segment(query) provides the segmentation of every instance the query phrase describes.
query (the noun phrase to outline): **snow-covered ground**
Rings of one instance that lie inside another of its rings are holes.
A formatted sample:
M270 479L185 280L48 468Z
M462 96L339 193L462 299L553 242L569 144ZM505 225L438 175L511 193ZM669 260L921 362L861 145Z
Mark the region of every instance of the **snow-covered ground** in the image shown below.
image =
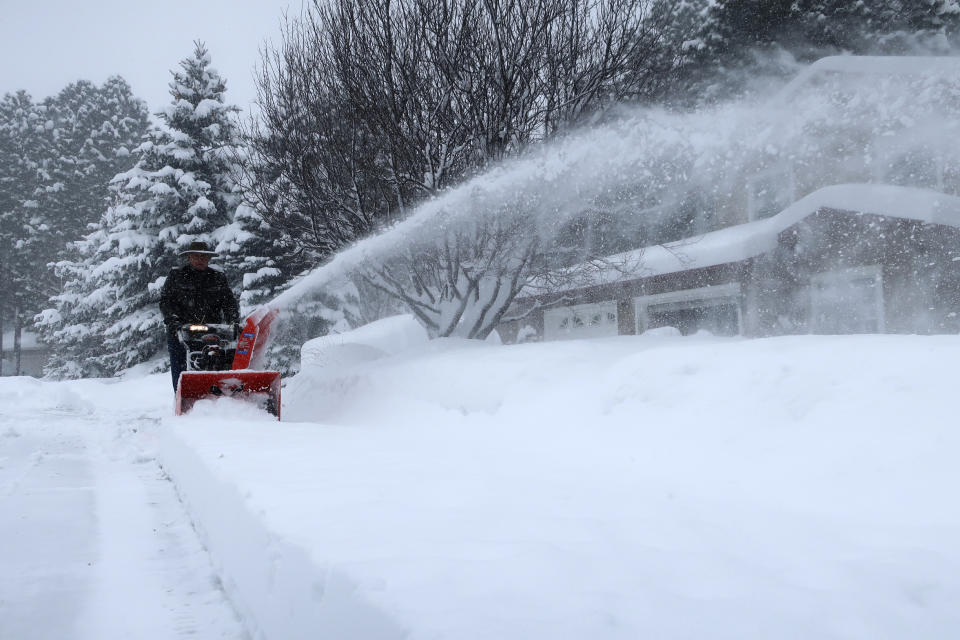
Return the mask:
M30 378L0 378L0 637L4 640L80 640L206 638L240 639L248 637L234 610L226 600L209 558L173 488L155 459L157 430L171 406L168 388L163 387L159 376L118 383L99 381L43 382Z
M408 330L397 348L368 328L351 347L351 335L308 345L306 367L284 389L284 423L231 402L200 402L189 417L169 417L168 378L155 376L116 383L56 383L3 379L0 438L4 562L1 621L55 627L68 618L103 631L110 612L145 606L144 620L166 625L189 602L199 638L235 633L206 561L253 638L483 638L949 638L960 632L960 523L956 377L960 336L804 336L758 340L660 335L508 346L449 340L424 343ZM202 561L181 516L172 516L181 551L171 565L156 562L160 543L142 530L162 512L181 513L157 478L154 450L176 486L211 559ZM58 444L86 462L86 472L62 462L71 492L43 493L39 475L27 491L21 479L38 457L31 452ZM49 551L39 535L47 518L81 533ZM11 515L34 520L28 543L9 530ZM74 608L40 618L30 612L62 600ZM166 593L175 575L188 575L194 587ZM95 555L104 566L88 573L82 560ZM202 583L203 606L186 593ZM2 631L0 638L36 637Z

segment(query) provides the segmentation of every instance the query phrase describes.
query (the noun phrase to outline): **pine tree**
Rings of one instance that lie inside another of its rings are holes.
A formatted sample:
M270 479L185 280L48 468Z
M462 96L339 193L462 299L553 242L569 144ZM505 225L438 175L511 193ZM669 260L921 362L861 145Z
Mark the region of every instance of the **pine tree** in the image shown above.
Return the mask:
M960 30L960 3L956 0L888 0L870 8L869 16L874 33L880 36L880 52L901 54L914 51L918 47L927 49L930 42L939 43L943 39L956 45Z
M51 222L51 235L55 236L50 248L55 254L45 256L47 263L60 258L56 254L70 240L76 240L84 233L86 224L96 221L103 209L102 202L92 206L85 199L84 169L80 161L79 152L86 136L86 132L93 127L91 120L95 118L97 87L89 81L79 81L66 86L58 95L44 100L50 127L50 138L53 155L50 171L50 179L44 188L39 205ZM101 180L99 187L103 188L107 180Z
M230 177L236 137L232 116L238 109L224 103L225 82L211 66L209 52L198 42L192 56L184 60L170 83L171 103L156 114L161 124L150 131L146 140L136 149L137 165L112 179L116 202L107 209L96 229L77 245L79 259L58 264L58 273L67 280L63 293L52 299L56 307L45 311L41 320L49 335L60 343L58 354L47 371L56 376L109 375L150 358L163 347L162 323L158 307L159 290L168 271L178 262L177 252L194 240L216 241L217 229L229 226L239 198Z
M41 206L50 209L63 243L77 240L89 231L88 226L98 221L108 201L110 178L133 167L132 149L139 145L149 126L149 115L145 104L134 96L127 82L121 77L115 76L110 78L99 88L86 81L72 83L46 102L52 123L56 157L52 172L52 185L47 190Z
M874 53L897 52L895 43L899 40L911 41L911 37L941 34L954 39L960 28L960 2L956 0L878 0L871 2L840 0L717 0L711 5L710 16L709 51L711 58L723 66L747 61L751 50L775 45L789 50L801 60L808 61L831 52Z
M240 110L224 103L225 82L211 66L210 55L202 43L196 43L194 55L181 63L181 72L175 73L169 89L174 100L157 115L166 126L166 133L157 140L153 169L158 182L168 187L158 205L158 213L171 224L163 229L164 236L173 240L179 249L196 240L212 241L213 230L231 223L233 211L240 202L231 175L237 137L233 116Z
M222 263L225 273L239 278L242 292L240 296L241 310L243 314L249 313L257 306L272 299L286 287L290 279L306 266L297 257L285 237L272 227L249 205L241 204L235 211L233 223L216 231L215 235L217 252L224 256Z
M69 243L89 232L88 226L97 220L107 201L107 181L120 170L132 166L129 150L139 139L148 124L145 105L133 97L127 84L121 78L111 78L101 89L86 81L73 83L39 105L32 104L24 93L9 97L2 111L7 114L20 112L20 121L4 116L6 147L13 149L22 166L19 171L4 162L0 176L19 191L19 207L13 210L17 240L4 254L11 269L3 280L8 289L3 300L16 303L22 328L32 325L34 316L62 286L52 264L69 257ZM7 108L15 102L19 103L15 109Z
M823 56L848 53L860 55L899 54L918 51L938 52L960 39L960 0L884 0L852 2L848 0L681 0L681 4L692 2L708 5L704 20L694 40L703 43L700 54L686 69L684 87L688 96L696 101L725 97L752 85L757 77L796 72L789 60L811 63Z
M798 13L794 0L719 0L711 9L715 20L715 29L711 37L712 50L722 56L739 56L745 49L784 41L787 37L794 38L799 27Z
M5 95L0 102L0 323L11 321L15 336L15 358L19 361L19 338L29 319L37 310L51 286L42 259L45 254L44 243L49 241L52 222L40 206L39 199L50 178L51 147L45 106L35 104L30 95L24 91Z
M214 232L217 250L224 257L222 263L226 274L240 277L242 291L239 298L242 315L247 315L260 305L268 302L290 286L309 265L300 253L296 252L288 238L268 223L249 204L241 204L236 210L233 223ZM284 311L271 336L266 362L267 367L289 374L295 372L299 364L300 346L308 339L324 333L328 324L321 316L330 310L321 302L307 303L294 313ZM331 300L324 298L328 305Z
M691 88L700 85L703 80L703 72L709 68L708 61L710 56L714 55L710 48L716 33L715 16L711 10L715 0L655 0L651 6L648 21L656 26L659 36L653 47L638 48L636 68L647 66L663 69L672 69L672 73L663 73L672 80L663 93L667 99L686 101Z

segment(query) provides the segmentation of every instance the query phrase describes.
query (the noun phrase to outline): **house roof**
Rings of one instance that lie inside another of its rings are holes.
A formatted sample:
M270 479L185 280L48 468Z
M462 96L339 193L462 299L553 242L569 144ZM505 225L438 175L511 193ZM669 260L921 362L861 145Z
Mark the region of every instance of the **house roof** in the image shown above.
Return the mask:
M817 212L878 215L960 228L960 198L927 189L876 184L842 184L821 188L795 202L778 214L765 219L729 227L679 241L642 248L607 257L604 261L610 265L591 270L589 277L579 280L571 289L610 284L630 279L643 278L742 261L776 249L779 234ZM531 290L540 288L535 283ZM532 291L526 295L537 295Z
M818 60L806 68L780 90L774 99L774 103L786 104L795 95L799 88L816 76L825 73L836 73L866 75L903 75L907 76L928 75L945 75L960 76L960 57L953 56L828 56Z

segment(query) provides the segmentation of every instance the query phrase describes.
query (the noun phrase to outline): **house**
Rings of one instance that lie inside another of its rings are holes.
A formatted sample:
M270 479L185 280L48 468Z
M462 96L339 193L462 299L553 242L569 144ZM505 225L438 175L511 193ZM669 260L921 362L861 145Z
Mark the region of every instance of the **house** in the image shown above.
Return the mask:
M796 105L796 94L841 91L848 111L837 116L835 131L828 111L802 122L804 136L826 131L816 150L805 157L794 136L786 152L772 144L749 160L729 168L733 186L718 197L696 187L660 207L681 223L642 248L625 248L623 239L639 233L606 233L607 227L629 225L629 216L613 223L602 216L572 221L575 234L560 234L557 269L574 269L590 260L591 268L557 288L531 287L516 302L509 320L497 328L504 340L539 338L547 340L637 333L668 326L685 335L705 331L718 335L765 336L798 333L960 333L960 156L952 134L960 131L960 105L943 96L960 96L960 77L955 59L835 57L819 61L783 90L773 106ZM897 111L897 98L922 94L913 83L897 84L921 76L920 84L936 96L937 111L925 122ZM886 105L879 102L891 95L890 119L880 121ZM867 119L858 111L864 102L874 106ZM868 83L849 82L849 75L870 77ZM869 101L855 93L869 85ZM634 219L651 220L649 208ZM677 228L693 232L678 238Z
M49 357L49 348L39 342L36 335L30 332L24 331L21 336L20 375L38 377L43 377L43 369ZM16 356L14 352L14 334L12 330L4 333L3 339L2 364L2 376L9 376L15 375L16 369Z

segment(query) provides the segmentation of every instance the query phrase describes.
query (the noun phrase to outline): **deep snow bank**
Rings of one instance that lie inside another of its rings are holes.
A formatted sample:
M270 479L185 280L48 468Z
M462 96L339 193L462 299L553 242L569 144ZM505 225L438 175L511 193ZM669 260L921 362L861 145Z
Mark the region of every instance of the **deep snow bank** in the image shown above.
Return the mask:
M301 366L307 366L331 368L354 364L356 361L374 359L420 347L428 341L426 330L411 314L401 314L376 321L344 333L325 335L306 342L301 349ZM337 357L337 352L354 348L352 352L363 354L358 357Z
M184 432L207 427L205 418L195 416L176 421L175 433L169 432L161 440L160 452L163 466L178 488L181 499L193 517L195 527L206 544L223 587L247 628L255 637L286 640L346 637L383 640L405 637L377 606L372 605L335 563L311 558L305 547L292 538L274 530L262 509L251 508L252 493L220 468L230 466L225 458L249 457L252 444L272 463L281 467L294 452L285 447L280 455L269 455L268 450L277 453L270 430L276 425L270 417L234 422L212 450L183 437ZM291 499L304 512L312 511L311 500L296 486L270 495L269 501L275 505ZM239 456L230 453L231 441L246 453Z
M285 418L315 421L297 424L212 415L168 421L163 459L197 518L230 592L265 637L551 638L944 638L960 629L960 511L955 506L960 438L953 399L960 338L895 336L797 337L753 341L643 336L501 347L458 341L434 341L416 352L406 351L344 365L337 375L307 367L285 389Z

